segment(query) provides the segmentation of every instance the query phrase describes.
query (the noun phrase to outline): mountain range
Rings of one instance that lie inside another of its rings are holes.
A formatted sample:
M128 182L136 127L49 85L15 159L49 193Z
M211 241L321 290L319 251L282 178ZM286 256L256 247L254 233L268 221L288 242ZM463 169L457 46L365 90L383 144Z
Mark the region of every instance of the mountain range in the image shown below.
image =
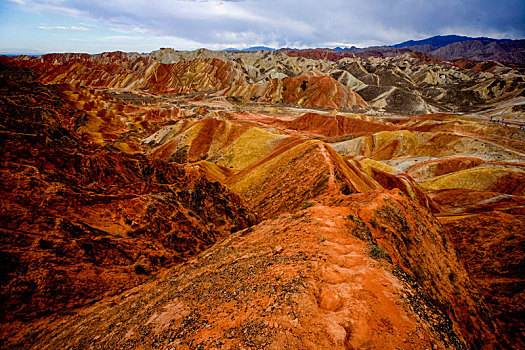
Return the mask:
M494 42L498 42L511 41L508 39L495 39L484 37L479 37L475 38L471 37L454 35L448 35L442 36L438 35L440 36L436 36L420 40L411 40L398 44L392 45L392 47L399 48L417 46L425 45L429 45L435 48L439 48L442 47L459 42L470 41L478 41L487 43Z
M445 35L443 36L436 36L420 40L411 40L388 46L376 46L364 48L351 47L321 48L315 50L334 52L336 57L345 57L352 54L365 55L396 55L401 52L411 51L424 53L432 57L444 60L451 61L462 59L481 61L492 60L507 64L523 65L525 61L525 40L495 39L483 37L472 37L453 35ZM232 48L223 49L226 52L244 52L267 51L283 50L287 51L296 49L285 48L277 49L265 46L255 46L242 49ZM27 49L6 49L1 52L10 56L21 55L30 55L35 56L39 55L35 50Z
M448 36L439 36L417 41L409 41L392 46L398 48L404 48L425 53L430 56L449 61L463 59L468 59L480 61L492 60L505 63L514 64L523 64L525 61L525 40L519 40L480 38L472 38L461 36L450 35Z
M242 49L230 48L225 49L222 51L234 51L246 52L257 51L272 51L276 50L276 49L264 46L255 46L251 47Z
M113 349L117 348L216 349L500 349L525 347L525 149L525 70L518 64L507 64L503 59L519 57L520 41L470 41L450 43L426 53L399 48L226 51L160 49L150 53L108 52L95 55L74 53L0 58L0 309L0 349ZM505 51L502 61L469 59L447 60L430 56L435 50L479 56L486 44Z
M444 36L436 36L420 40L411 40L401 43L389 46L379 46L363 48L351 47L337 47L333 49L339 56L344 57L345 53L365 55L371 55L380 53L382 55L391 55L399 53L396 49L402 49L411 51L424 53L430 56L444 60L451 61L462 59L481 61L492 60L508 64L517 64L521 65L525 64L525 40L495 39L483 37L472 37L453 35L446 35ZM261 46L239 50L232 48L223 51L272 51L276 49ZM321 49L316 50L332 51L330 49ZM295 50L286 48L280 50Z

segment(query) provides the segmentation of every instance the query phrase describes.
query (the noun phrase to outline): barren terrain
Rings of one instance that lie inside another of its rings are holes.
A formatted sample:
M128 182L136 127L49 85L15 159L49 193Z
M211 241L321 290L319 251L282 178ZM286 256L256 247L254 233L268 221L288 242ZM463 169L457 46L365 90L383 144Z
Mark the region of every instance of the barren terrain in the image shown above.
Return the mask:
M179 51L163 49L151 53L55 54L36 57L0 57L1 223L0 347L44 349L150 348L201 349L260 348L277 349L484 349L525 347L525 251L525 76L523 70L496 62L449 62L406 51L387 57L329 55L327 51L289 50L249 52Z

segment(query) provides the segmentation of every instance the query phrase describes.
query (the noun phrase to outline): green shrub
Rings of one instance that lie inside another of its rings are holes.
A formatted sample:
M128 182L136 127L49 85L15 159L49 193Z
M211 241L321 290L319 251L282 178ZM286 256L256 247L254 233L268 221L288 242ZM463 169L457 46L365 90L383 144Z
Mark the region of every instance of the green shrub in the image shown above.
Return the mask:
M301 206L301 209L305 209L310 207L314 205L316 205L312 202L308 201L304 201Z
M385 250L381 247L377 245L373 244L369 246L369 254L371 257L375 259L379 259L383 258L387 255Z

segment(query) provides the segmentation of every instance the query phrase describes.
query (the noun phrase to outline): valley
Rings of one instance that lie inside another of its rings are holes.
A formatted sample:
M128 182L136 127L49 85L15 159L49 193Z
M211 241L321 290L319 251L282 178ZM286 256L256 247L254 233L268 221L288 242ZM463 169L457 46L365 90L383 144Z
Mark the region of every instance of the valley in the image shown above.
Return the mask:
M519 67L492 61L443 60L421 53L402 51L392 55L340 54L323 49L240 52L160 49L151 53L53 54L38 56L0 57L1 212L0 247L2 253L0 347L10 349L174 348L179 349L261 348L342 349L481 349L525 347L524 303L525 277L525 71Z

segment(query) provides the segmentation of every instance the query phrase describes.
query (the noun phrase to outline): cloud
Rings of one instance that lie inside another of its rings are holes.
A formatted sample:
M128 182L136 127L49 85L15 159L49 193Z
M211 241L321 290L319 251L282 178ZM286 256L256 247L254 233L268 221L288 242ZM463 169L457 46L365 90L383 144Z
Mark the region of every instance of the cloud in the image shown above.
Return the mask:
M44 30L62 30L81 31L89 31L90 29L85 27L79 26L67 26L69 27L63 26L40 26L37 28Z
M112 35L114 36L107 36L101 37L97 40L104 41L128 41L147 40L148 38L149 37L137 36L117 35Z
M370 0L365 2L356 0L332 0L328 2L315 0L240 0L232 1L210 0L115 0L111 1L101 0L82 1L78 0L25 0L27 8L36 8L40 11L53 11L92 20L121 33L136 33L153 38L166 37L175 37L213 47L264 45L306 47L328 46L334 42L343 45L392 44L411 39L418 39L441 34L470 34L517 38L525 38L525 2L518 0L497 1L493 0L426 0Z

